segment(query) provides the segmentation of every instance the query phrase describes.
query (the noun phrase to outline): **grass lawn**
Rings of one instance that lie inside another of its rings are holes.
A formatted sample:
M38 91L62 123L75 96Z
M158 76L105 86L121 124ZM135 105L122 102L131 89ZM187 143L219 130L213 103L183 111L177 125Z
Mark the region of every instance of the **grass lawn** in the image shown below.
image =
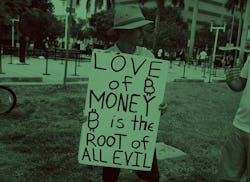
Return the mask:
M8 116L0 118L0 140L1 144L0 157L0 181L13 182L55 181L90 182L97 182L101 181L101 175L102 171L100 167L88 166L78 164L77 157L81 126L80 116L79 114L84 106L86 90L86 86L72 85L65 89L58 86L12 86L11 88L16 92L18 99L18 104L14 111ZM221 148L230 129L233 118L238 105L241 94L232 92L224 83L213 84L195 83L170 83L167 90L169 107L167 112L161 119L158 136L158 141L174 146L182 150L188 154L187 156L175 159L159 161L159 165L162 182L199 182L214 181L216 171ZM122 170L119 180L124 182L139 181L131 170Z

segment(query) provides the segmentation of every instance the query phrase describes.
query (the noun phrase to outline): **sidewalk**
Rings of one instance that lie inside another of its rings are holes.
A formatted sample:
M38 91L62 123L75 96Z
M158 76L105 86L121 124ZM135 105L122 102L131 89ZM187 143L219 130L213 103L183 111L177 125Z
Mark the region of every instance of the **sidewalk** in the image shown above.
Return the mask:
M17 64L19 59L18 57L12 57L12 64L10 64L10 56L2 56L2 71L6 74L0 74L0 85L17 85L56 84L63 84L65 64L64 66L64 60L58 60L48 59L48 69L47 73L50 75L43 75L46 71L46 60L37 58L26 58L27 65ZM185 78L183 78L184 69L184 65L178 66L177 63L179 62L174 62L171 68L169 68L167 82L178 81L190 81L207 82L209 78L209 72L210 71L206 70L204 79L204 73L201 67L198 67L186 65L185 74ZM75 61L68 61L67 84L78 83L87 83L89 72L90 74L90 60L86 58L81 63L77 64L76 77L75 74ZM225 80L224 70L225 69L221 68L217 70L216 77L212 75L211 79L214 81L221 81Z

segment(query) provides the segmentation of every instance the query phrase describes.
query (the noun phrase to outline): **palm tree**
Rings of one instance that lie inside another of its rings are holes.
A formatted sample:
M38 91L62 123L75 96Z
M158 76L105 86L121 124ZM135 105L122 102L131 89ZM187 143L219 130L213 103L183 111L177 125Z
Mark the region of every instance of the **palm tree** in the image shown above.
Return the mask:
M243 61L244 50L243 50L245 46L246 42L246 38L248 29L247 30L248 22L249 10L247 10L246 5L247 7L247 3L249 3L249 0L228 0L225 5L225 7L229 10L233 11L234 14L236 8L237 9L238 9L240 13L238 29L237 37L236 46L239 46L239 43L241 48L239 55L240 65L242 66L243 64L242 59ZM243 16L243 15L245 11L245 16L244 21L243 30L242 32ZM236 56L235 57L236 59Z
M230 32L229 43L233 42L232 41L233 30L235 17L235 12L236 8L238 5L236 1L229 0L225 3L224 7L228 10L230 10L232 15L233 15L232 20Z
M243 14L245 10L246 4L246 0L229 0L225 3L225 7L226 9L231 11L233 15L233 20L235 15L235 10L239 10L240 14L239 20L238 29L237 37L236 46L239 46L241 33L242 29L243 18ZM232 19L232 25L233 23L234 19L233 21ZM231 30L232 32L232 27Z

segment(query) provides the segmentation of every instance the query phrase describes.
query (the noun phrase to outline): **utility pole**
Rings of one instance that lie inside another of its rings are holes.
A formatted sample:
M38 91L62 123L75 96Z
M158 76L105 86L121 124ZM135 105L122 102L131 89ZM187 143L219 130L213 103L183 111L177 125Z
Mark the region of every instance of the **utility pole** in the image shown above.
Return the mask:
M195 40L196 27L197 21L198 12L199 2L198 0L195 0L194 4L193 13L192 19L191 30L190 40L189 49L189 58L190 56L193 57L194 42Z
M71 24L72 14L73 13L75 12L75 8L73 8L73 0L67 0L67 4L66 13L67 11L66 18L66 23L65 27L67 27L64 29L68 31L66 32L65 30L66 34L65 32L66 37L65 40L66 56L65 63L64 80L64 87L66 87L67 71L68 62L69 54L69 43L71 32L70 33L71 28Z
M219 26L215 27L217 26L213 26L213 22L211 22L210 31L211 32L214 30L216 30L215 40L214 45L212 59L212 61L210 61L210 66L209 81L207 82L211 83L211 74L212 68L214 65L216 55L216 51L218 38L219 30L223 30L223 32L225 32L226 24L224 23L223 27Z

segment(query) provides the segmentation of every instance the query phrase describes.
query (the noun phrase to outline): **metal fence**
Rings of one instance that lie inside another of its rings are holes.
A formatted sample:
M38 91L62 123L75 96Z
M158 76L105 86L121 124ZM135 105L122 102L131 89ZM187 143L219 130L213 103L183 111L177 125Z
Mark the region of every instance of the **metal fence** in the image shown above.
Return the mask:
M61 60L66 58L66 51L65 49L51 48L49 49L26 49L25 52L26 57L36 57L43 56L46 58L58 60ZM83 50L69 50L68 53L68 60L73 60L78 59L78 61L89 61L89 56L87 56ZM6 55L19 56L19 48L5 47L3 47L3 54Z

